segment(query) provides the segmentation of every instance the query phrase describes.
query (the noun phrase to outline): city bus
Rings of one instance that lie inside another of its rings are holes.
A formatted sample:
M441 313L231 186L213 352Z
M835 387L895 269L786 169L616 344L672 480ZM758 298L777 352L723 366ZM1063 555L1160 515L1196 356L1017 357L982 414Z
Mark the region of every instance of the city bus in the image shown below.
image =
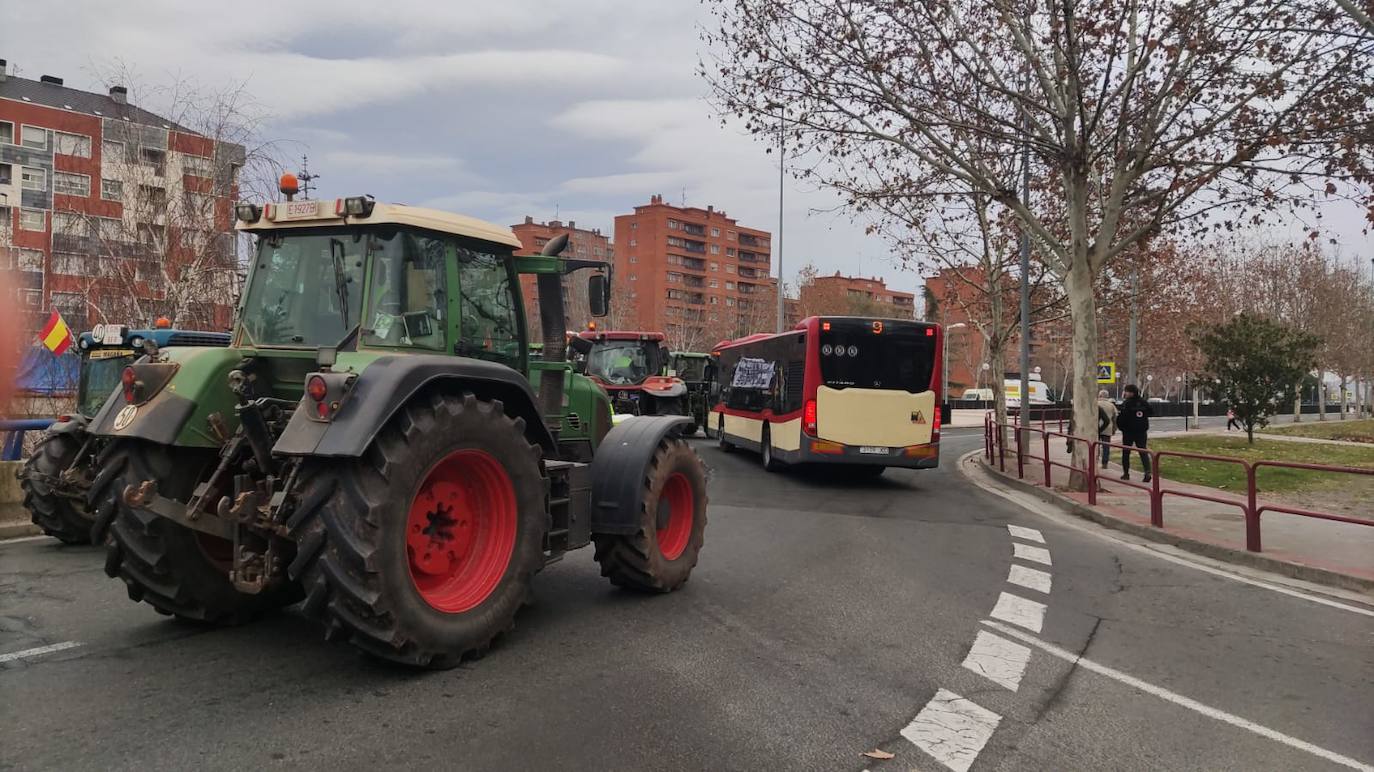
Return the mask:
M717 384L720 392L708 418L724 451L742 447L760 452L765 468L773 472L793 463L848 464L874 475L891 466L921 469L937 467L942 398L940 391L942 331L938 325L909 320L859 317L809 317L791 331L778 334L758 334L718 344L712 355L718 358Z

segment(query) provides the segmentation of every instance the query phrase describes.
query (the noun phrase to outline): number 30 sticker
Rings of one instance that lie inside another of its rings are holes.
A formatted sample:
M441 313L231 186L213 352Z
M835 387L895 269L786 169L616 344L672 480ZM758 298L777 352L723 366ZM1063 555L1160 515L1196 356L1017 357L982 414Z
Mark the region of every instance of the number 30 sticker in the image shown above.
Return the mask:
M132 423L138 411L138 406L134 405L127 405L120 410L115 419L113 427L116 431L122 430Z

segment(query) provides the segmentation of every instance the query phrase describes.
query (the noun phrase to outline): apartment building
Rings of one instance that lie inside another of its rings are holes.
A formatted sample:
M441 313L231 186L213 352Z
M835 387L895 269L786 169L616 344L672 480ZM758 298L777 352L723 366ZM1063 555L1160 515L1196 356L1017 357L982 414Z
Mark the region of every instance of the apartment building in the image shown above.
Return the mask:
M11 276L9 296L0 300L19 306L27 333L41 328L51 308L57 308L74 328L85 328L98 320L140 325L166 314L180 325L223 329L231 324L236 282L231 210L245 149L236 144L219 142L129 103L127 88L117 85L102 94L67 87L61 78L45 75L36 80L14 76L0 59L0 268Z
M801 306L807 314L836 314L878 316L894 318L914 318L915 306L915 294L889 289L883 279L840 275L838 271L832 275L815 277L800 287L799 298Z
M676 348L707 348L723 338L761 331L772 331L776 324L776 280L771 277L771 236L768 231L746 227L713 206L701 207L672 206L656 194L645 204L636 206L633 213L615 217L615 299L625 307L627 316L618 326L666 332Z
M590 260L612 261L614 250L611 240L598 229L579 229L574 220L564 223L558 220L537 223L532 216L526 216L523 222L510 227L523 246L516 254L538 254L551 239L562 234L569 235L569 243L562 256ZM565 329L581 329L588 320L589 312L586 304L585 270L565 278L563 290L565 303ZM521 280L530 330L539 330L539 297L535 276L524 275Z

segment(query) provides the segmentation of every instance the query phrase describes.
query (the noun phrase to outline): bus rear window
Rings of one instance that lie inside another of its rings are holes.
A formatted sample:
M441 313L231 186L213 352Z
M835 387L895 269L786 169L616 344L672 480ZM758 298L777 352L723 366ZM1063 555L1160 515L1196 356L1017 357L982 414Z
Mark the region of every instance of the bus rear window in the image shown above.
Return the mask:
M934 359L934 336L927 336L924 327L889 324L881 334L874 333L868 322L852 325L834 322L831 329L820 334L820 362L822 379L825 385L834 388L850 387L901 390L918 393L930 390Z

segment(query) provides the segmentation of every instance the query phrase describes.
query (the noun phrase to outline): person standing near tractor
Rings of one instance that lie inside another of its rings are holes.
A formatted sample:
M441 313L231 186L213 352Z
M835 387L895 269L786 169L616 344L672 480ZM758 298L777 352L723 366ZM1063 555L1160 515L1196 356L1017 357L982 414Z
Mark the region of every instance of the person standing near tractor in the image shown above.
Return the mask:
M1099 391L1097 404L1098 408L1098 438L1103 443L1101 446L1100 463L1102 468L1107 468L1110 452L1110 447L1107 443L1111 441L1117 430L1118 409L1114 403L1110 400L1108 392L1104 389Z
M1126 399L1119 408L1117 422L1123 437L1122 444L1126 446L1122 452L1123 480L1130 480L1130 446L1137 447L1144 473L1143 482L1151 482L1151 470L1149 456L1145 451L1149 426L1149 418L1154 414L1151 406L1141 396L1137 385L1131 384L1125 387L1124 392Z

